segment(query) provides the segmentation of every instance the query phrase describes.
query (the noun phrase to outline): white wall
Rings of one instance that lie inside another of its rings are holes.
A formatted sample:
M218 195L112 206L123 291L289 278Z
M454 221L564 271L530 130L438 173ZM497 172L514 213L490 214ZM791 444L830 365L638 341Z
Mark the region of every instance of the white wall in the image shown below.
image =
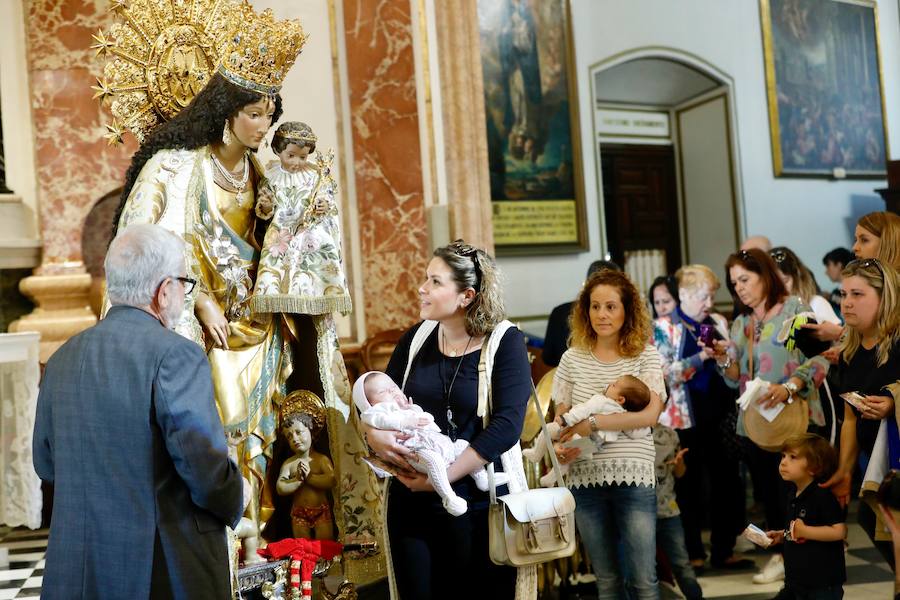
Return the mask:
M883 203L873 190L886 185L884 181L870 180L838 181L780 178L773 176L759 7L757 2L739 0L570 0L571 5L590 247L589 253L546 257L500 258L500 264L506 275L508 313L514 316L546 314L557 304L571 299L577 292L588 264L606 251L600 237L601 186L594 153L589 66L637 48L664 47L695 55L727 75L733 80L736 130L736 170L743 200L744 234L765 234L776 244L790 246L813 269L822 288L830 287L821 264L821 257L834 246L851 246L854 220L866 212L883 209ZM882 65L890 148L900 148L900 26L897 2L883 0L878 3ZM730 250L722 248L722 262Z

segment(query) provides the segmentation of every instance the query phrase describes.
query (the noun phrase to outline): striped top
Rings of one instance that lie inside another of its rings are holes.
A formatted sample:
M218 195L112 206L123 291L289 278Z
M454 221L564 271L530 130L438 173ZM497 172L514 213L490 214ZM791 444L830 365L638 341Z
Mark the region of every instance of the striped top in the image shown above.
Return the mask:
M665 402L666 394L660 356L654 345L647 345L640 355L634 358L622 358L613 362L600 362L589 349L571 348L564 353L555 374L552 397L557 404L575 405L588 401L592 395L604 393L608 385L623 375L633 375L640 379ZM623 435L616 441L603 443L593 455L587 456L583 454L571 464L567 479L569 486L575 488L595 485L628 484L645 485L651 487L655 486L655 453L652 435L648 429L648 435L634 440Z

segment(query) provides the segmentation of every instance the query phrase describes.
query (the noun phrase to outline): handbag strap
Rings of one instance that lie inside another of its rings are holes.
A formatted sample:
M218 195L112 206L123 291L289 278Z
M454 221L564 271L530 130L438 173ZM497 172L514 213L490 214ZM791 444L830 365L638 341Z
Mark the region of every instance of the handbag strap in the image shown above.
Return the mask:
M756 327L755 316L750 316L750 333L748 347L748 360L749 380L753 380L754 376L754 357L753 350L756 334Z
M539 418L543 435L551 460L558 487L565 487L563 475L546 426L545 420L542 416L540 405L538 401L537 394L534 383L531 377L529 376L532 391L531 396ZM494 470L493 463L489 463L487 467L490 501L491 504L497 504L497 495L494 480Z

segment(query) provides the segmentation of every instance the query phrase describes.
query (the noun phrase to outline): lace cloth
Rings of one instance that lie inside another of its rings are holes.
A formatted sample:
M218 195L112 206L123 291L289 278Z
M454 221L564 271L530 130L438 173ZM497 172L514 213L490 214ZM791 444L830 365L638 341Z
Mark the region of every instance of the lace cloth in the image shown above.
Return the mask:
M35 530L41 525L42 497L40 480L34 470L32 458L32 441L40 375L38 335L30 333L0 335L0 478L0 523L12 527L25 526Z

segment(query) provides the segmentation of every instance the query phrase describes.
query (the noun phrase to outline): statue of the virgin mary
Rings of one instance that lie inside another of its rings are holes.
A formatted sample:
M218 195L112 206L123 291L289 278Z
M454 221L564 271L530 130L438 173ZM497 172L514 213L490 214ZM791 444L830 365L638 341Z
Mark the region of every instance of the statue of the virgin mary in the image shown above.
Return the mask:
M114 142L128 129L142 142L127 173L116 227L155 222L183 236L187 243L189 276L198 281L175 330L208 349L216 400L226 433L239 465L256 492L244 516L263 534L273 511L270 471L277 428L278 404L291 390L306 389L318 394L327 405L329 446L339 479L333 492L336 523L343 543L380 541L382 533L375 479L360 457L366 450L349 421L349 388L332 314L294 314L253 312L251 300L265 227L254 214L256 195L264 181L264 172L254 156L270 127L282 115L281 84L307 39L299 21L276 21L269 10L258 14L246 0L134 0L113 3L124 22L115 25L109 37L98 33L94 48L111 58L97 87L97 97L110 100L115 121L108 129ZM358 584L383 575L383 559L376 557L346 557L346 575Z

